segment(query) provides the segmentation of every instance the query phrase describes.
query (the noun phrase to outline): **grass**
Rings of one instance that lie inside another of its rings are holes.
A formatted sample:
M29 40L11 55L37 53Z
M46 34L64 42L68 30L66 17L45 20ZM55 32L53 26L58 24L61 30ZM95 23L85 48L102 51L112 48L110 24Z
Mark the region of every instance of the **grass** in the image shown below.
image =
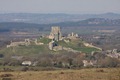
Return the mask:
M40 38L40 42L46 43L43 45L36 45L32 44L34 45L24 46L12 47L8 48L4 48L0 50L0 54L9 55L7 54L13 55L11 54L25 55L32 55L36 54L49 53L67 53L67 51L62 50L64 51L56 51L58 52L49 50L48 45L48 44L51 40L46 38L42 38L41 40ZM75 50L81 51L85 53L91 53L93 51L97 51L97 49L83 46L83 44L81 40L75 40L73 41L72 41L68 43L67 43L63 41L59 41L58 44L64 47L69 47ZM81 45L78 45L79 44Z
M98 51L98 49L90 47L86 47L84 46L82 41L80 40L73 40L75 41L70 41L72 42L67 43L63 41L59 41L58 44L64 46L65 47L69 47L75 50L81 51L85 53L91 53L93 51ZM82 46L77 45L80 44Z
M1 50L0 51L1 54L15 54L26 55L30 54L28 55L32 54L36 54L45 53L49 52L49 50L47 46L48 45L38 45L40 46L35 45L31 45L29 46L21 46L15 47L5 48Z
M52 40L47 38L46 38L43 38L39 39L39 41L45 44L47 44Z
M64 51L56 51L58 52L50 50L49 49L47 44L44 45L36 45L22 46L14 47L6 48L2 48L4 49L0 50L0 54L8 55L17 54L15 55L28 56L32 56L40 54L49 54L47 53L54 54L63 53L67 53L67 51L62 50Z
M73 47L73 49L84 52L85 53L91 53L93 51L98 51L98 49L87 47L80 47L82 48L78 47Z
M0 75L6 74L10 74L14 75L10 78L12 78L12 80L120 80L120 68L92 68L94 69L89 69L73 70L64 70L48 71L31 71L23 72L19 71L13 72L1 72ZM2 77L1 78L2 80Z

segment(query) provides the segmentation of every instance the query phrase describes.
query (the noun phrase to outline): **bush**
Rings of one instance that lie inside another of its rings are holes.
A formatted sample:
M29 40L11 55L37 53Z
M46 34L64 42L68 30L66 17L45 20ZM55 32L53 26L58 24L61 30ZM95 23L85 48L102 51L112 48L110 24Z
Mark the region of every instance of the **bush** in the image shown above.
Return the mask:
M5 56L2 54L0 54L0 58L3 58Z
M13 70L9 68L3 68L3 71L6 72L13 72Z
M118 67L116 66L120 63L119 62L118 60L114 58L107 57L104 59L99 61L99 65L102 67Z
M28 67L24 67L20 70L23 71L28 71L30 69Z

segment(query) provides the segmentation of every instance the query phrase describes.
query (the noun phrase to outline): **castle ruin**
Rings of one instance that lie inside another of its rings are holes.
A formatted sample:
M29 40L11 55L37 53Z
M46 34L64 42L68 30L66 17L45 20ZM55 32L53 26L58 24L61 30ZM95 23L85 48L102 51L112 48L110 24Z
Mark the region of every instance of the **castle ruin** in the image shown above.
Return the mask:
M71 39L75 39L79 37L78 34L76 34L72 32L71 34L68 34L68 38Z
M51 28L51 32L49 36L49 39L54 39L52 40L58 41L62 39L62 35L60 29L60 27L56 26L55 26Z

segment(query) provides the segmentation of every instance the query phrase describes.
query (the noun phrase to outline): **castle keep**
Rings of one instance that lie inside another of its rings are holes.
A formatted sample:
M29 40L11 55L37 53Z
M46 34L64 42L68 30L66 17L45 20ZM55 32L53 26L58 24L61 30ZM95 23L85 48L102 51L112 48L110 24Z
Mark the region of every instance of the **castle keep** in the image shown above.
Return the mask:
M56 26L51 28L51 32L49 36L49 38L54 40L57 41L61 40L62 39L62 35L60 29L60 27Z

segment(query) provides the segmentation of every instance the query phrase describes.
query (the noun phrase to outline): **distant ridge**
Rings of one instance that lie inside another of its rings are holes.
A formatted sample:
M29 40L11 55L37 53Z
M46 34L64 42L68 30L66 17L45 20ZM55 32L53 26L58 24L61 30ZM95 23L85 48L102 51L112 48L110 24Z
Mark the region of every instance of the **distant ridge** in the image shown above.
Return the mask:
M0 16L0 22L21 22L30 23L45 24L57 23L69 21L76 21L85 20L91 18L100 18L115 19L120 19L120 14L112 13L98 14L65 14L61 13L51 14L46 14L32 13L1 13Z
M108 26L106 27L112 26L112 27L116 26L120 27L120 19L116 19L112 20L114 19L99 18L89 18L89 19L77 21L69 21L57 23L45 24L30 23L20 22L0 22L0 29L1 33L3 31L11 31L9 30L14 29L29 28L36 28L42 30L48 29L46 30L50 29L51 26L55 26L58 25L56 26L67 27L78 27L93 26Z

